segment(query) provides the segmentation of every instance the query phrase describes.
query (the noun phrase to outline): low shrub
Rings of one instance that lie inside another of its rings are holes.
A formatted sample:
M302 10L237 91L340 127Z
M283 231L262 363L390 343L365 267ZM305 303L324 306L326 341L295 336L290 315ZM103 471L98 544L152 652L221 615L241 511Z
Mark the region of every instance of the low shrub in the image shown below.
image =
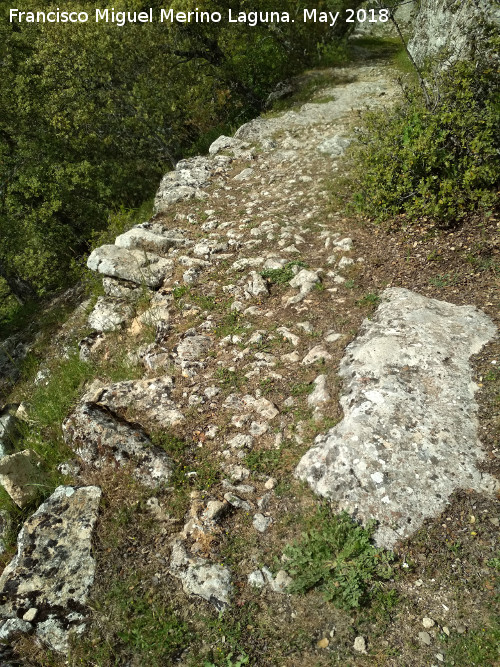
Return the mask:
M500 172L500 136L497 130L499 106L499 84L498 73L490 62L477 63L460 62L429 82L431 105L427 105L420 90L415 87L406 89L404 101L391 111L375 112L367 114L364 128L360 131L355 160L354 178L357 186L354 197L354 205L357 210L378 221L400 214L406 214L410 220L426 215L441 225L450 226L458 222L467 214L478 209L488 210L495 204Z

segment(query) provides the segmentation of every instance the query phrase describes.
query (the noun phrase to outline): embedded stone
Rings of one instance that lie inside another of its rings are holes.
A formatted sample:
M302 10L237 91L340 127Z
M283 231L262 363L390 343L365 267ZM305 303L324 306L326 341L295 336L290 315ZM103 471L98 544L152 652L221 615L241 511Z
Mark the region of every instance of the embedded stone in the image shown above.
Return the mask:
M173 469L173 463L164 450L153 445L141 427L133 425L114 415L106 408L100 405L82 402L63 423L62 428L65 442L86 464L98 469L110 466L114 468L133 464L132 471L135 478L145 486L156 487L170 479Z
M42 459L32 450L27 449L4 457L0 460L0 483L5 489L14 502L21 508L36 498L40 491L40 487L44 486L46 479L42 469Z
M218 611L222 611L229 606L233 592L233 588L229 569L221 565L210 563L207 559L190 557L180 539L173 543L170 565L170 573L181 580L184 591L189 595L200 597L211 603Z

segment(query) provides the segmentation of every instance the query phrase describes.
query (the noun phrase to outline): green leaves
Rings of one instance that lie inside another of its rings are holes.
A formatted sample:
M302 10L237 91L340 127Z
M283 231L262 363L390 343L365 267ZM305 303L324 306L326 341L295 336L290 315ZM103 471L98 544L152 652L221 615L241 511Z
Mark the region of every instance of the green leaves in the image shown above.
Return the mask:
M454 224L470 212L491 207L496 197L495 191L500 175L500 140L495 128L498 122L499 81L486 64L459 63L443 74L441 79L435 82L436 88L435 109L428 110L417 90L410 91L405 102L390 112L372 113L366 117L366 129L361 133L355 175L358 187L353 199L355 207L360 211L378 220L404 213L410 218L428 216L445 225Z
M326 599L345 609L357 608L366 602L375 588L378 580L391 578L392 572L390 564L393 559L393 554L376 548L370 543L374 527L372 522L364 528L353 522L346 512L334 516L326 506L319 509L311 522L311 526L296 543L287 547L284 552L288 559L285 567L294 580L288 591L294 593L304 593L313 588L321 590Z

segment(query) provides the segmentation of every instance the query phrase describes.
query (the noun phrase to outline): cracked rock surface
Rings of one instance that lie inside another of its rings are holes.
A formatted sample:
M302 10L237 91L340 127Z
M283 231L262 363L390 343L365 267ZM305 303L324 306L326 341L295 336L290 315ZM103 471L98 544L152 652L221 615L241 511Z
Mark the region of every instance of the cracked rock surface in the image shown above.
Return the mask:
M146 486L154 487L167 482L172 473L173 465L171 460L163 450L153 445L143 429L139 426L128 423L100 405L82 402L62 425L65 441L82 460L86 464L98 469L107 466L121 467L131 464L133 476Z
M317 436L314 447L301 459L296 471L297 477L308 482L315 492L338 503L340 507L364 521L375 518L379 523L375 538L380 545L391 548L398 540L409 536L422 525L424 519L440 514L450 496L458 487L492 492L497 488L494 478L479 471L478 463L485 458L478 439L475 394L476 387L472 381L469 359L496 335L496 328L488 317L473 307L459 306L427 298L405 289L391 288L383 292L383 301L372 320L366 320L360 334L348 347L340 366L340 374L346 384L341 402L345 419L326 435Z

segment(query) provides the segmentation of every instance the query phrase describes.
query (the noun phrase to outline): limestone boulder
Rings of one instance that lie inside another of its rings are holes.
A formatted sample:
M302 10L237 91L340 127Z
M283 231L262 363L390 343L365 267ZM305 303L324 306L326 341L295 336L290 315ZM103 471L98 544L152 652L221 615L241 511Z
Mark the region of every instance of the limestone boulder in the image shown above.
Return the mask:
M154 213L160 213L166 211L173 204L179 201L195 198L203 199L206 195L201 189L209 184L212 171L213 165L208 157L198 156L194 158L183 160L177 163L175 170L167 173L163 178L155 197L154 208Z
M172 260L160 257L156 254L137 249L129 249L120 247L116 245L103 245L92 252L87 261L88 268L110 277L154 288L158 288L173 272L173 264Z
M163 376L159 378L124 381L103 386L99 381L94 382L92 386L83 397L83 401L100 406L125 419L132 414L140 416L142 422L155 427L162 428L174 427L183 423L185 419L171 398L171 394L174 388L174 379L169 376Z
M6 412L0 414L0 459L13 452L13 447L19 436L19 422L15 416L6 411Z
M156 487L168 481L172 473L173 463L164 450L153 445L147 435L141 427L127 422L100 405L82 402L63 423L62 428L66 444L88 465L95 468L132 466L133 475L139 482L149 487Z
M161 254L166 254L171 248L178 247L185 245L186 241L182 233L178 230L164 230L156 226L152 229L148 228L148 222L143 225L139 225L118 236L115 240L115 245L121 248L130 249L136 249Z
M0 577L0 638L8 642L20 633L34 633L52 650L63 653L68 652L70 635L83 633L88 610L85 605L95 575L95 562L91 552L91 538L97 518L101 491L98 487L90 486L80 488L60 486L54 492L25 523L18 537L17 553Z
M177 347L178 360L191 361L196 361L204 358L212 345L212 340L210 337L202 335L189 335L182 340Z
M210 145L209 149L209 153L212 157L216 155L223 151L229 151L234 155L238 155L244 147L248 147L248 145L231 137L222 135Z
M408 47L417 64L422 65L430 58L443 57L441 68L457 60L473 60L483 56L487 47L488 35L498 32L500 25L500 8L496 0L420 0L419 10L413 22L412 35ZM498 53L491 53L491 58L498 58Z
M124 326L133 315L133 310L129 303L109 297L99 296L94 308L88 316L88 323L91 328L98 332L105 332L114 331Z
M230 570L222 565L210 563L207 559L196 557L190 557L181 540L176 540L173 545L170 566L171 574L181 580L184 591L189 595L200 597L211 603L217 610L222 611L229 605L233 592Z
M323 140L323 141L318 147L319 151L328 155L333 158L337 158L341 156L345 151L352 141L352 139L348 137L343 137L340 135L334 135L334 136Z

